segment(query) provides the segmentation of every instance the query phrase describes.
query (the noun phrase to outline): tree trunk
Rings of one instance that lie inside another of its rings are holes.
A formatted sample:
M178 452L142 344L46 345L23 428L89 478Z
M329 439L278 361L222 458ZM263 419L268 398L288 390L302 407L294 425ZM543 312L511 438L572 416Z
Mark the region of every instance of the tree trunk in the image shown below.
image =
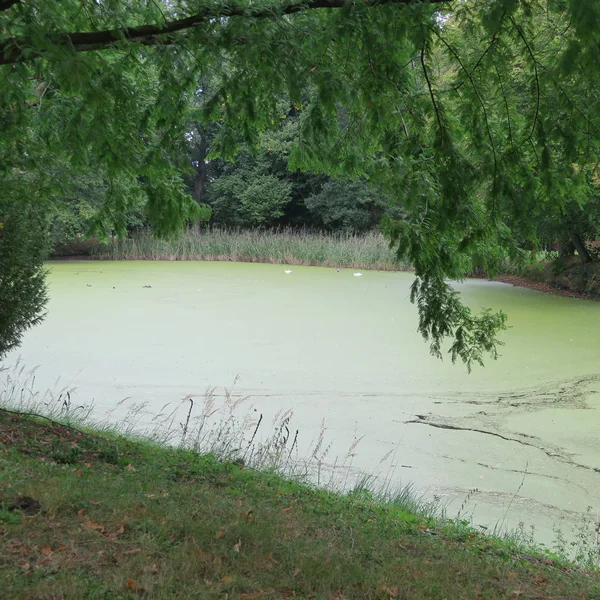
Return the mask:
M564 261L573 256L575 251L575 248L571 240L561 239L558 242L559 260Z
M585 264L591 262L591 258L587 249L581 237L577 232L573 231L571 234L570 239L572 243L578 254L581 264Z
M198 204L202 204L203 196L207 173L206 157L207 157L209 151L208 142L204 129L200 126L198 126L198 132L200 135L200 140L196 145L198 155L197 156L196 173L194 177L194 198ZM194 230L198 232L200 231L200 223L198 220L194 226Z

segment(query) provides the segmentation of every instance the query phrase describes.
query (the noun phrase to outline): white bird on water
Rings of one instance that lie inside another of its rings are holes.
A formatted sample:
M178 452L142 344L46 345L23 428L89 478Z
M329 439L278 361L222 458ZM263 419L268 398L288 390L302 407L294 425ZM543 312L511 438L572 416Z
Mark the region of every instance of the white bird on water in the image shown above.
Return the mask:
M362 276L362 273L354 273L355 278L356 277L358 277Z
M292 271L287 269L284 271L287 275L288 274L292 273Z

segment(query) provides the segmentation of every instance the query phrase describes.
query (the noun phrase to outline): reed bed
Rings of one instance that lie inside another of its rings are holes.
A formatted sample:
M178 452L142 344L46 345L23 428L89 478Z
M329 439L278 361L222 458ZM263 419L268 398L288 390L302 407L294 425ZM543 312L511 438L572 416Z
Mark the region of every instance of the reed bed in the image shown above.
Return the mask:
M167 240L156 239L149 231L138 232L125 239L115 238L96 247L92 253L92 258L104 260L219 261L254 262L278 264L383 270L407 270L407 264L399 261L383 235L374 232L363 235L300 231L288 229L274 230L235 230L211 229L203 232L188 231L173 239Z

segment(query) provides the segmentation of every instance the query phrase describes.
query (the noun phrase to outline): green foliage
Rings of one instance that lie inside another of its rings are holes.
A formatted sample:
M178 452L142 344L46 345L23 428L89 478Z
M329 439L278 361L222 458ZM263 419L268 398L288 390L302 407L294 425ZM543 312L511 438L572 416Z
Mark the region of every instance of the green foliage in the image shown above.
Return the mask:
M19 345L24 331L40 322L44 316L44 309L47 299L43 262L47 254L48 240L48 222L43 210L33 201L21 198L12 199L8 194L12 191L6 186L3 191L4 196L0 201L0 358Z
M258 149L265 132L297 112L297 143L279 140L292 168L357 181L362 177L402 212L389 217L386 227L401 257L412 263L427 293L415 296L434 353L439 354L444 335L457 336L449 352L469 364L488 351L495 357L495 340L505 321L499 316L474 317L446 293L441 281L463 277L473 266L473 256L494 257L496 247L510 254L522 243L535 245L542 236L537 224L588 206L600 139L600 97L596 70L600 60L600 9L597 0L567 0L558 4L531 0L494 0L488 3L401 0L372 3L335 0L284 3L262 0L249 6L246 2L104 2L51 0L40 10L34 2L3 3L0 19L0 45L0 170L32 174L30 195L51 204L61 186L60 165L81 172L100 165L109 180L118 182L102 206L103 219L116 231L123 231L130 198L141 198L158 233L167 235L200 216L182 175L190 166L182 151L191 120L216 129L210 157L232 158L239 148ZM284 178L255 164L223 182L223 212L263 225L276 219L286 205L299 207ZM323 217L357 223L356 207L342 209L339 190L325 189Z
M284 213L284 208L291 201L292 182L288 179L281 178L271 171L267 155L259 159L253 159L247 155L240 155L234 164L226 164L220 176L210 183L209 192L212 199L211 204L214 221L222 225L253 227L275 224Z
M90 234L94 234L102 238L116 234L122 234L130 230L144 226L147 221L144 211L144 200L137 188L120 190L125 204L121 204L116 212L105 205L111 202L110 198L114 193L120 182L113 180L109 180L96 173L71 174L66 172L63 175L62 188L53 201L51 207L51 243L53 248L81 238Z
M488 309L477 315L473 315L471 310L460 302L458 293L442 279L425 277L416 279L411 288L411 301L415 303L419 310L419 331L426 340L433 340L430 347L432 355L442 358L441 342L446 338L454 339L449 351L453 363L460 357L470 373L473 363L483 365L484 353L489 353L495 360L498 356L498 346L503 344L496 338L497 332L505 329L506 315L501 312L493 314Z
M324 183L319 191L311 195L305 200L308 210L313 214L315 219L323 228L336 231L365 232L378 226L382 215L388 208L388 201L363 179L355 181L330 178Z

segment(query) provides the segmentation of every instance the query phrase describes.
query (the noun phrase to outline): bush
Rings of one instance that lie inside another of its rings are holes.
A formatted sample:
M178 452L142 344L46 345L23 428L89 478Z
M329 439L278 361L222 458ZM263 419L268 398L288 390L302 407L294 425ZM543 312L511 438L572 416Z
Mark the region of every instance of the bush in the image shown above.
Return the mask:
M41 207L33 201L8 197L0 198L0 359L7 353L19 345L24 331L43 320L47 295L45 283L45 272L43 262L47 255L49 243L49 232L48 221Z

